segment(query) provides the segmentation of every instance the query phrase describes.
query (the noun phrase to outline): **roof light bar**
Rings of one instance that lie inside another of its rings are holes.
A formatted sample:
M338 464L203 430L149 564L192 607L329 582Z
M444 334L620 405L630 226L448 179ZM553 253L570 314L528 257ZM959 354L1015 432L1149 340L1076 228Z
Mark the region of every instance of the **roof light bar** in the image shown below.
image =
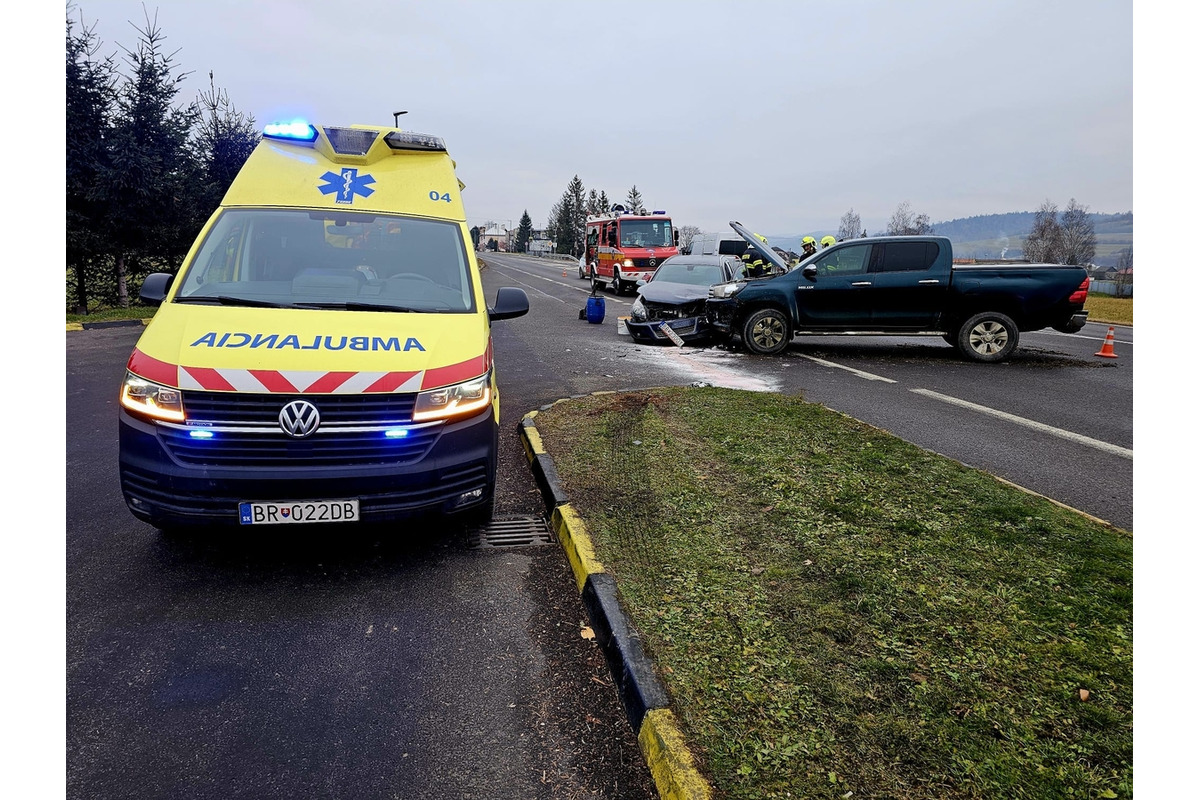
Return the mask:
M318 133L316 128L311 124L298 120L290 122L269 123L264 128L263 133L265 137L276 139L311 142L316 140Z
M440 137L408 131L394 131L385 135L385 141L392 150L446 151L445 143Z
M360 156L366 154L378 136L377 131L356 128L324 127L325 133L334 151L340 155L349 155Z

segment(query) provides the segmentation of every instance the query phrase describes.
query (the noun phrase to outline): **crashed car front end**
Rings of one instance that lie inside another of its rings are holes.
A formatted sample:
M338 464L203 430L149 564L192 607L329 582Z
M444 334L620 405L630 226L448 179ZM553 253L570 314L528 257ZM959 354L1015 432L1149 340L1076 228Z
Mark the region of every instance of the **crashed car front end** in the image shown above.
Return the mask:
M737 308L737 296L748 284L747 279L711 286L705 304L705 319L709 328L716 333L726 336L732 334Z
M647 343L661 343L674 341L664 328L668 326L676 336L686 342L707 338L712 333L706 318L706 298L677 302L657 302L640 295L633 305L626 327L631 337L636 341Z

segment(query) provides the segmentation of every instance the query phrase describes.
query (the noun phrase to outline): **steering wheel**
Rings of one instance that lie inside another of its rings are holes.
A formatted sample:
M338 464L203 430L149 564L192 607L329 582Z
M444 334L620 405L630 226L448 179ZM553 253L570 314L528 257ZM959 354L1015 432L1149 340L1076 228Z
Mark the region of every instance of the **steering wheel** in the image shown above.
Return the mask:
M388 280L398 279L403 280L417 280L432 284L437 285L435 281L428 277L417 273L402 272L389 276Z

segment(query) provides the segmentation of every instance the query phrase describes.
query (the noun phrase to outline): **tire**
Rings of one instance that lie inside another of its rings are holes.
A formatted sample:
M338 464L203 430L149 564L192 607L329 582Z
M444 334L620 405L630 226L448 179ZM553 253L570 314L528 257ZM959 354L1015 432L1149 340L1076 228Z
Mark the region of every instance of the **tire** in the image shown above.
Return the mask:
M584 268L581 263L577 268L578 274L578 279L582 280L588 277L588 273L585 272Z
M775 355L786 349L792 338L790 322L784 313L775 308L765 308L754 312L746 318L741 328L743 345L752 353L763 355Z
M956 339L956 344L960 352L969 360L986 363L996 363L1007 359L1018 345L1019 331L1017 325L1010 317L998 312L983 312L968 318L959 329Z
M614 276L612 284L612 290L616 296L622 295L625 284L621 277L620 268L614 265Z
M592 289L594 291L602 291L605 287L605 283L599 280L596 275L594 266L592 266L589 273Z

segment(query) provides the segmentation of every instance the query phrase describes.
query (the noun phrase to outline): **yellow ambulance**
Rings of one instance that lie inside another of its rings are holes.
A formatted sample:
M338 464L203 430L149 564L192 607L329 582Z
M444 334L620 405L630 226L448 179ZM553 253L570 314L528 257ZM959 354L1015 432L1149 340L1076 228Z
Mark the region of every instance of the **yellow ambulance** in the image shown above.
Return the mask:
M140 297L159 306L130 357L120 396L119 472L123 495L133 515L161 529L215 525L354 524L447 514L475 523L491 518L497 467L499 408L490 323L528 313L528 297L518 288L500 288L493 307L487 307L453 162L441 138L392 128L358 125L335 127L293 123L269 126L175 274L152 274L144 282Z

